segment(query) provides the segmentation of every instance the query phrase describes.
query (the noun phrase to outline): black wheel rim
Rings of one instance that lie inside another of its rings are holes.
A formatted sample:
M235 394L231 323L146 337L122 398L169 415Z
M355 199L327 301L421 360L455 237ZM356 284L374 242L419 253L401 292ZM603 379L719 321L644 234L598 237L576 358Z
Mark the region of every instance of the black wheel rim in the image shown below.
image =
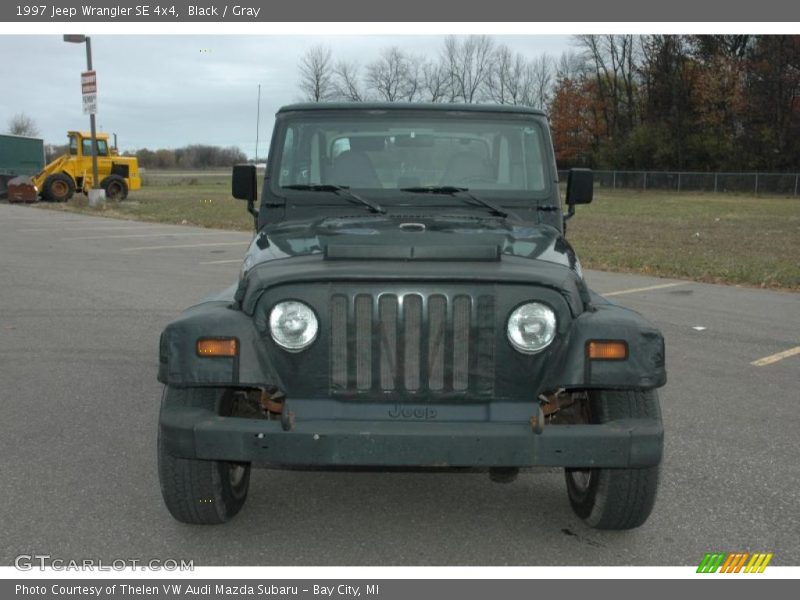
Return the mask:
M239 463L229 462L227 466L228 482L233 496L238 499L245 496L247 489L247 465Z
M568 472L572 484L574 488L579 494L583 495L587 493L592 482L593 472L591 469L573 469Z

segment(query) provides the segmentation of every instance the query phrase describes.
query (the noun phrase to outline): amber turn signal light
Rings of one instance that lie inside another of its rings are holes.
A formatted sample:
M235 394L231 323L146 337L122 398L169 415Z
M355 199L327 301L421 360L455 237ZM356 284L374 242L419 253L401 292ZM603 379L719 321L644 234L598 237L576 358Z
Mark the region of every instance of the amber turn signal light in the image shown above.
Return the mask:
M594 360L625 360L628 356L628 350L627 343L623 341L589 341L587 349L588 358Z
M238 353L238 342L235 338L213 339L201 339L197 341L197 355L205 357L235 357Z

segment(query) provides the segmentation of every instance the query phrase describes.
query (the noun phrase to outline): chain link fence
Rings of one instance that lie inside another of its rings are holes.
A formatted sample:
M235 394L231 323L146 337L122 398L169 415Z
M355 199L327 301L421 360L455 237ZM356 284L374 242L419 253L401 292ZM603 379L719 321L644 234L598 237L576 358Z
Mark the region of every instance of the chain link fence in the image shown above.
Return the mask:
M639 190L724 192L785 195L794 196L800 195L800 173L742 173L722 172L612 171L594 170L595 184L602 188ZM566 183L568 170L558 170L559 180Z

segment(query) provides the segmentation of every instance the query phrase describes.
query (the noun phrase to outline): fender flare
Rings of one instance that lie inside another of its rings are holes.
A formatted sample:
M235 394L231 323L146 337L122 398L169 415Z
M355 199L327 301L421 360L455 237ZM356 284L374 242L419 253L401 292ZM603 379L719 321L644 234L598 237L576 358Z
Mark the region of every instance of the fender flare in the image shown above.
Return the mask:
M593 310L582 313L573 322L565 341L551 360L545 389L601 389L646 390L660 387L666 384L665 343L661 332L637 312L611 303L593 293ZM621 340L628 344L628 357L623 360L590 360L587 355L588 342L592 340Z

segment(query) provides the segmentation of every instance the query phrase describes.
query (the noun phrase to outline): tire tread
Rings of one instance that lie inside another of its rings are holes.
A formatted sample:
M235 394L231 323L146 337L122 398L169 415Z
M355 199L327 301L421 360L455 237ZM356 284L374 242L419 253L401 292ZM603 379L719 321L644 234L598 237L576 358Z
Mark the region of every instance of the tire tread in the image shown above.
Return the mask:
M219 461L181 458L173 456L166 451L159 431L158 442L158 472L163 499L170 514L177 520L185 523L211 525L224 523L237 514L243 505L245 497L238 500L226 498L222 492L224 486L220 476ZM166 387L162 403L176 402L218 410L219 391L212 389L200 389L186 390Z
M573 496L568 472L567 477L569 498L575 512L590 526L599 529L620 530L636 528L644 523L652 512L659 483L660 465L642 468L596 469L593 474L597 479L594 489L587 497L579 499ZM595 423L627 418L644 418L661 420L661 414L657 393L653 390L643 391L602 391L591 396L591 409Z

